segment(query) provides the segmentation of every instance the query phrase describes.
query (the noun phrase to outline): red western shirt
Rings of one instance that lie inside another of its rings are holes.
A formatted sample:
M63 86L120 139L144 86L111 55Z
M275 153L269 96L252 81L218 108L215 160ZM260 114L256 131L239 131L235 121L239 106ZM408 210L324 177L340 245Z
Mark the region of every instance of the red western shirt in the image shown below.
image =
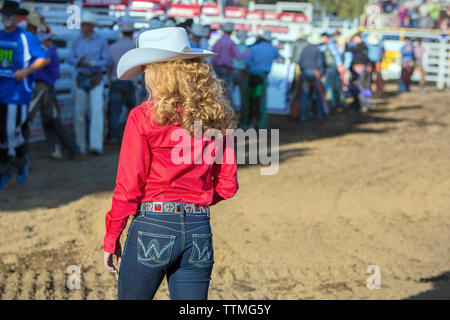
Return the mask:
M115 188L113 194L111 210L107 212L105 221L106 227L106 234L104 238L104 251L114 253L120 246L120 236L127 223L128 216L136 214L140 203L152 201L166 201L192 203L203 205L212 205L222 200L232 197L238 189L237 170L233 139L222 138L216 141L205 138L194 138L178 124L174 125L160 126L156 124L149 110L153 107L153 103L147 102L131 110L127 122L122 142ZM223 153L217 153L216 162L214 159L218 146L223 143ZM190 150L190 161L181 162L182 157L189 157Z

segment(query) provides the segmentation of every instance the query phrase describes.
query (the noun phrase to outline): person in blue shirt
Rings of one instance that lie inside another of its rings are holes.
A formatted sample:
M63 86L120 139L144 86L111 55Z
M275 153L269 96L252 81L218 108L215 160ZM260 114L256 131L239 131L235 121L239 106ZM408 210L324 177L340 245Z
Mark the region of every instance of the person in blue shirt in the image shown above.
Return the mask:
M265 100L268 83L268 76L272 68L272 63L276 60L280 58L279 50L270 43L273 39L269 31L264 31L258 38L255 44L250 49L250 54L246 61L246 65L249 71L248 80L248 113L247 118L251 127L256 129L261 128L268 128L268 118L267 116Z
M47 65L50 60L48 51L38 38L31 33L18 27L17 23L20 16L29 14L26 10L19 8L19 3L12 1L5 1L0 13L4 29L0 31L0 190L4 188L11 177L15 169L17 173L16 180L21 185L27 180L28 172L27 139L28 135L28 106L30 102L34 81L33 73Z
M95 31L94 28L98 22L96 14L85 10L81 18L81 33L73 39L70 52L71 54L68 59L68 63L75 66L77 76L75 94L75 119L74 124L76 141L82 154L86 154L88 151L97 156L102 154L103 150L103 141L104 115L103 108L104 100L103 96L104 92L104 87L103 74L109 65L110 59L108 44L106 39ZM89 127L86 131L86 115L89 115ZM89 132L89 140L86 135L87 131Z
M328 118L329 114L328 102L325 97L325 90L321 81L322 76L325 74L326 69L325 56L319 47L322 43L322 39L321 35L317 33L313 33L307 38L309 45L304 48L301 54L298 62L301 71L300 82L300 90L298 90L293 102L292 108L300 109L300 120L305 121L310 118L310 108L312 104L312 97L315 96L317 104L316 103L315 113L317 118Z
M414 48L410 39L405 37L405 45L402 46L401 50L402 62L401 60L402 65L401 76L399 80L399 92L405 92L410 90L410 86L411 78L415 68L415 63L416 59L415 57Z
M383 96L384 86L381 74L381 64L384 54L384 46L382 40L383 36L373 32L369 34L367 41L368 55L370 67L370 80L374 71L376 74L377 96Z

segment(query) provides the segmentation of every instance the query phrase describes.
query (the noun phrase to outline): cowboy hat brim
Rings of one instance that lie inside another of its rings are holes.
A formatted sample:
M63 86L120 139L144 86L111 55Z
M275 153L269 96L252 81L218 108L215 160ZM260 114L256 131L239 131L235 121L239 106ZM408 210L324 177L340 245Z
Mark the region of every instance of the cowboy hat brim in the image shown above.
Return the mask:
M130 80L138 76L143 73L141 66L151 63L178 60L184 60L198 58L202 58L216 55L216 53L206 50L196 48L192 48L190 52L177 52L154 48L135 48L125 53L120 59L117 66L117 75L120 80Z

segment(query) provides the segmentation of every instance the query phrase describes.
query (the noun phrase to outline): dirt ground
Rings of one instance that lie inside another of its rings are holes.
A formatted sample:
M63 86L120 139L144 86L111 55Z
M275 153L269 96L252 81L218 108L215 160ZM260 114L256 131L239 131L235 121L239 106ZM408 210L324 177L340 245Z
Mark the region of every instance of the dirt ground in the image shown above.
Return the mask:
M262 176L258 165L240 166L238 172L240 188L236 196L213 207L212 213L215 253L215 262L210 289L210 299L450 299L450 91L438 92L432 87L421 89L415 87L412 92L398 95L392 91L383 99L377 99L374 108L366 114L336 113L328 120L301 124L282 116L270 116L272 128L280 128L280 168L276 175ZM0 299L116 299L117 277L105 271L102 262L105 212L110 208L119 154L116 146L107 146L102 157L86 157L78 161L54 161L48 157L46 144L42 142L31 145L32 158L29 181L21 187L12 181L0 194ZM80 267L82 288L70 290L66 287L67 270L72 264ZM366 284L367 268L372 265L380 267L381 289L369 289ZM165 280L157 294L156 299L169 299Z

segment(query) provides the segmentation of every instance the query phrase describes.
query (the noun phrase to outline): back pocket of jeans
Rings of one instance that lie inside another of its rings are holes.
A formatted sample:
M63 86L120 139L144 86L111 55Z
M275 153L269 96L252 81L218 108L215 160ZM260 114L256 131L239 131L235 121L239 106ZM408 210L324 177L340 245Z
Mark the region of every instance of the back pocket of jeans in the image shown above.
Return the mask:
M175 241L176 236L172 235L162 235L149 233L138 231L137 244L137 256L138 262L151 267L160 267L168 264L170 260L172 251Z
M213 254L212 234L192 234L193 242L189 262L194 265L201 268L210 267L214 263Z

